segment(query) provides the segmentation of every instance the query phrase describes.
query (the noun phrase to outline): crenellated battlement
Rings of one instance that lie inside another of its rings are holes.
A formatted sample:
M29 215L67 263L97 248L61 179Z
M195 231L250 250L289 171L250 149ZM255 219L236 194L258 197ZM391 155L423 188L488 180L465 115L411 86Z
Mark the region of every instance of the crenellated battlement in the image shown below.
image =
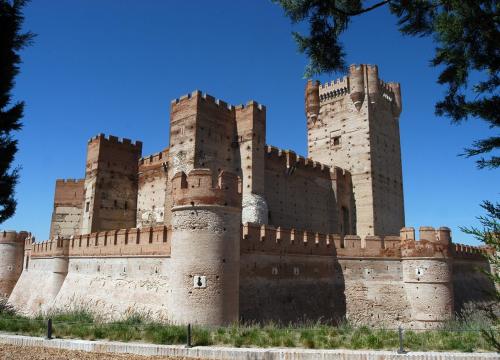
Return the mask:
M12 230L4 230L0 232L0 243L10 243L17 242L17 232Z
M58 237L54 239L31 244L31 257L51 257L68 256L69 242L69 238L62 238Z
M354 65L349 66L349 74L341 78L319 85L319 100L322 105L336 99L349 95L355 106L358 111L360 110L366 95L368 95L372 103L376 102L380 99L384 99L390 105L395 116L399 116L401 112L401 95L399 83L385 82L380 79L378 73L378 66L366 64Z
M400 249L400 241L399 237L388 236L384 237L368 236L364 238L353 235L347 235L343 237L338 234L325 234L299 229L288 229L280 227L276 228L272 226L247 223L242 225L242 238L240 246L243 253L251 253L255 252L269 254L314 255L344 257L390 257L398 258L401 256Z
M202 93L201 96L201 100L207 103L208 104L212 104L218 107L223 110L226 110L230 112L234 111L234 106L224 101L214 97L206 93Z
M451 242L451 230L447 227L441 227L437 229L433 227L425 226L419 227L419 236L418 240L415 236L415 229L412 227L406 227L401 229L400 234L402 241L408 240L419 241L424 241L437 243L450 244Z
M485 258L486 257L494 252L494 250L487 247L481 247L473 246L462 244L453 244L452 249L452 254L454 258L477 259Z
M448 257L449 229L443 227L436 230L431 227L420 227L420 240L415 240L414 228L403 228L400 236L367 236L363 238L356 235L325 234L299 229L290 229L250 223L242 224L242 237L241 248L243 253L249 253L253 252L275 254L317 255L343 257L384 257L388 258L415 257ZM487 249L458 244L454 246L453 256L467 258L479 258L489 253Z
M30 244L32 257L50 257L61 256L78 257L83 256L87 257L112 256L170 256L170 234L168 229L164 226L151 227L123 229L99 232L85 235L80 235L69 238L60 238L37 243Z
M305 169L309 171L313 171L318 173L323 176L329 175L330 171L330 167L318 162L308 158L298 155L294 151L288 150L283 150L276 147L270 145L266 145L266 153L268 157L283 162L287 169L294 170L297 168Z
M343 78L339 78L323 84L320 84L319 89L319 96L320 102L324 102L332 99L344 96L349 94L349 76L344 76Z
M192 92L184 95L171 101L172 107L182 103L189 102L193 100L198 99L207 104L211 104L229 112L233 112L236 108L234 106L222 100L216 98L210 95L199 90L196 90Z
M164 163L168 161L168 158L169 148L167 148L163 150L163 151L146 156L139 159L139 166L148 165L153 165L160 164Z
M163 226L124 229L107 231L83 235L75 236L70 241L69 252L69 256L73 257L80 256L170 256L170 232L167 227Z
M31 236L31 233L24 231L16 232L18 231L8 230L2 230L4 231L0 231L0 243L5 243L3 244L12 243L16 243L23 244L25 243L25 239Z
M56 184L83 184L85 181L85 179L73 179L69 178L71 179L56 179Z
M33 244L35 243L35 238L30 232L29 235L25 238L24 243L24 247L25 251L31 251L32 245Z
M137 141L133 142L129 139L127 138L121 138L112 135L106 136L101 133L91 138L88 141L88 143L99 142L104 142L110 144L115 144L119 146L126 146L132 148L141 150L142 148L142 143L141 141Z
M449 257L451 248L451 232L449 228L443 227L436 229L432 227L419 227L419 238L415 238L415 230L411 227L406 227L400 230L400 235L402 243L402 257Z
M395 84L389 82L387 83L382 80L379 79L379 85L380 91L386 99L392 102L393 100L394 102L394 92L392 86Z
M246 104L233 105L228 103L209 94L203 92L199 90L194 91L184 95L171 101L171 105L175 106L182 103L189 102L196 99L200 99L203 103L208 104L214 105L219 108L229 112L240 111L252 107L258 110L266 112L266 106L257 102L253 100L249 100Z
M218 205L236 207L241 207L241 193L239 179L236 175L229 172L222 171L218 176L217 184L213 184L213 172L209 169L193 169L186 175L184 172L176 173L172 179L172 193L174 202L174 206L197 205Z
M266 106L257 102L253 100L251 100L246 103L247 104L240 104L233 107L238 111L251 107L253 107L261 111L266 111Z

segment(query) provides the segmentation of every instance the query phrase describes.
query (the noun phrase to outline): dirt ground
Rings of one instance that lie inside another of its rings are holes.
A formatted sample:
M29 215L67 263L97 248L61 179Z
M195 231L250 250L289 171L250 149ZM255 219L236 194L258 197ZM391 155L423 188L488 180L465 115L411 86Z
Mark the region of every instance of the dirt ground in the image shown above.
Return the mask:
M177 357L175 358L169 357L157 357L122 354L106 354L64 350L39 347L24 347L9 345L0 345L0 360L83 360L161 360L187 360L189 359Z

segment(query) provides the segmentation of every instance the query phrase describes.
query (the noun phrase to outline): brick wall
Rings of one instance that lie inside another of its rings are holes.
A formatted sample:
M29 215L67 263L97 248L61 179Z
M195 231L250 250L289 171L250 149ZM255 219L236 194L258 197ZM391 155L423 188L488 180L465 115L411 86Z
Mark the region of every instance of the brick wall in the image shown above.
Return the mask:
M69 179L56 180L53 210L49 238L60 236L64 237L79 234L81 226L84 189L84 180L82 179L77 180Z
M138 189L137 210L137 227L152 226L160 225L164 223L165 210L165 200L167 195L168 171L168 148L160 152L140 159L139 164Z

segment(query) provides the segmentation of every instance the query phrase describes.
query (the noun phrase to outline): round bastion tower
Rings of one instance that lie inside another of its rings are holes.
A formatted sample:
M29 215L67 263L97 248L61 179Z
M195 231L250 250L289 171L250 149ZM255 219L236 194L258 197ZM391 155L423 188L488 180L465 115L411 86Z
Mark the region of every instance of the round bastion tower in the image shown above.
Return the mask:
M10 295L23 270L24 252L24 241L30 234L26 232L6 231L0 231L0 298L8 298Z
M178 324L222 325L237 322L239 317L239 291L241 212L241 195L238 176L222 171L218 178L218 184L213 186L213 173L207 169L194 169L186 176L183 172L175 174L172 180L172 194L173 198L171 248L172 279L169 311L171 320Z
M432 227L420 227L420 241L415 240L415 230L411 228L403 228L400 235L401 239L403 278L406 294L410 307L410 328L431 328L439 326L453 315L452 257L450 253L451 236L449 228L443 227L436 230Z

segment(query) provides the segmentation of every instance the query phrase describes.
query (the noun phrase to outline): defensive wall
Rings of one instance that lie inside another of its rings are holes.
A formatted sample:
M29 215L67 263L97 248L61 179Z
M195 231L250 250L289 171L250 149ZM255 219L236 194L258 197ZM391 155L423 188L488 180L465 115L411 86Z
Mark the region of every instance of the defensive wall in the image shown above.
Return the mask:
M269 214L268 223L275 226L303 228L318 232L350 234L354 233L354 227L350 218L342 220L342 212L346 218L352 209L352 187L350 181L350 174L336 167L331 168L315 161L298 155L294 152L289 150L282 150L272 146L267 146L265 161L265 193Z
M32 244L26 240L29 261L9 299L11 303L28 314L59 309L89 308L104 316L117 318L136 311L161 320L215 324L228 323L235 320L293 322L312 319L335 322L346 317L356 323L394 326L398 324L413 328L435 327L448 318L467 301L485 301L485 293L492 285L483 273L476 272L471 268L489 266L484 248L449 243L449 228L421 228L419 241L411 228L402 229L400 236L381 237L329 234L249 223L241 225L241 237L231 240L239 231L229 227L238 214L225 196L198 196L194 188L185 196L176 196L177 208L174 212L174 229L162 226L104 232ZM211 178L211 174L195 172L189 178ZM204 278L202 287L194 287L193 283L198 275ZM455 289L474 289L472 293L460 293ZM182 176L175 179L182 185ZM207 306L215 311L206 313ZM233 313L224 315L223 309ZM187 190L187 181L181 187Z
M31 239L27 239L25 246L28 250L29 261L9 299L10 302L23 312L30 315L42 312L57 310L89 309L105 317L120 317L135 311L162 320L167 318L165 300L167 288L168 260L170 256L170 233L165 226L114 230L67 238L61 238L38 243L31 243Z

